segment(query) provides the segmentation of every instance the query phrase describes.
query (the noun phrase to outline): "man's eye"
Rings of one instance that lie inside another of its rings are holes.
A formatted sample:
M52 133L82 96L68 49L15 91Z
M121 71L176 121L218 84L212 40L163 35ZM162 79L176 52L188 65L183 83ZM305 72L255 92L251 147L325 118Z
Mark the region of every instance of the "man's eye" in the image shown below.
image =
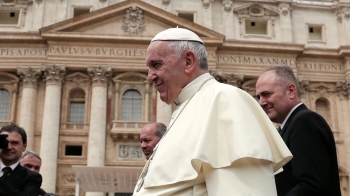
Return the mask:
M157 70L163 65L161 63L157 63L153 65L154 69Z

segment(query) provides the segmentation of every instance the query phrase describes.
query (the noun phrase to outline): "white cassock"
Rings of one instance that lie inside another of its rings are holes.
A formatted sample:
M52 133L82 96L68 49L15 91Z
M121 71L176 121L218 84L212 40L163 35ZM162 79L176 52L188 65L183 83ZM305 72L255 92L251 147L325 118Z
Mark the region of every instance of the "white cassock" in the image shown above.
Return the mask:
M254 98L246 92L235 87L217 82L210 74L203 74L188 85L182 90L176 100L179 106L173 114L169 125L170 129L158 145L153 159L150 163L147 174L139 190L137 184L134 190L133 196L149 196L172 195L191 196L195 195L202 196L208 195L213 196L226 196L230 195L245 196L273 196L277 195L275 186L274 173L292 158L291 154L273 124ZM142 183L140 177L138 184Z

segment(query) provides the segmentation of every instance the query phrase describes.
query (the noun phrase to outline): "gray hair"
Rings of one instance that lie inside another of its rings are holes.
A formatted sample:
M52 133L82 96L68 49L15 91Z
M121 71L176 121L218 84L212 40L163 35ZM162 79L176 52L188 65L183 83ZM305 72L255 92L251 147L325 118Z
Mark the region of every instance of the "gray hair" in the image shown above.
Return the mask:
M168 46L167 44L168 49L174 50L178 58L180 58L185 52L189 50L193 51L196 56L198 59L199 63L199 67L204 70L206 70L208 69L208 65L207 52L205 47L202 43L194 41L168 41Z
M263 73L267 72L268 71L274 70L276 74L276 80L280 83L283 88L287 88L287 86L291 83L293 83L296 87L298 97L300 97L300 87L298 82L294 74L293 70L290 66L284 65L280 65L276 66L273 66L263 71Z
M162 123L156 123L156 131L155 135L160 138L162 138L165 133L167 129L167 127Z
M24 157L28 155L29 156L33 156L37 157L41 162L41 157L36 153L34 151L26 150L26 151L22 153L22 155L20 159L20 163Z

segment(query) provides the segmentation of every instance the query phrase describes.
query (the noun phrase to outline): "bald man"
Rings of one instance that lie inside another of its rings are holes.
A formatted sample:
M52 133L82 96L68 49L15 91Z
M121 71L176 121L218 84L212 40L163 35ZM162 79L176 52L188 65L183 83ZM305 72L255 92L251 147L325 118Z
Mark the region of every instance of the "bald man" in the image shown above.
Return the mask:
M141 147L143 152L146 157L147 161L151 155L152 155L154 147L156 146L166 131L166 127L164 124L160 123L151 123L144 126L140 133L140 137Z

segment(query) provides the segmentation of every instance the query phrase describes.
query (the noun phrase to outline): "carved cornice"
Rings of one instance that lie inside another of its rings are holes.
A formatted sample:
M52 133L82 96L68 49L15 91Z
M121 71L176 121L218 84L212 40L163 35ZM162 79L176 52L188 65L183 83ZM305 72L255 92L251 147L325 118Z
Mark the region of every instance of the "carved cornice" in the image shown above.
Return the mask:
M99 85L106 86L107 86L111 77L112 73L112 67L103 67L99 66L97 67L91 66L87 68L87 71L89 75L91 78L93 86Z
M225 74L220 70L211 70L210 73L217 81L222 83L229 84L235 86L239 88L241 88L242 84L244 80L244 74Z
M7 3L2 0L0 0L0 5L3 6L10 6L23 5L27 5L33 3L33 0L15 0L11 2Z
M66 77L66 81L71 83L77 86L84 85L84 84L88 84L90 83L90 79L89 76L86 75L79 72L71 74Z
M233 5L232 0L223 0L223 5L224 9L226 12L230 12L232 9Z
M237 13L240 17L265 17L278 16L280 12L280 10L278 10L278 8L264 4L256 3L248 3L241 6L234 8L234 10L233 11Z
M130 35L137 35L141 33L145 30L145 24L146 22L143 16L143 13L141 9L135 6L132 6L126 10L126 13L124 17L123 22L122 29Z
M28 87L37 88L37 83L38 79L41 75L42 74L42 70L39 68L34 68L28 67L30 68L24 67L21 67L17 68L17 74L20 76L21 82L24 88Z
M70 184L76 182L76 178L75 173L66 173L62 174L62 182L65 184Z
M335 11L336 19L337 17L338 22L342 23L344 17L347 21L348 20L350 19L350 8L339 8L339 9Z
M340 81L336 82L336 88L338 92L338 94L340 97L341 98L349 99L350 98L349 93L350 95L350 76L347 76L345 80L346 81Z
M280 4L279 10L280 8L280 13L285 16L287 16L291 11L292 10L290 6L288 5L290 4L288 4L282 3L284 4Z
M209 5L215 1L213 0L202 0L203 7L206 9L207 9L211 6Z
M170 4L170 0L162 0L162 4L165 5L169 5Z
M66 66L58 66L54 65L50 66L49 65L42 67L42 70L44 74L44 81L46 81L46 85L51 85L49 84L56 85L62 85L64 81L64 77L66 73Z
M336 92L337 91L335 83L327 83L319 82L317 83L309 83L308 90L308 92L313 92L320 95L321 96L327 96L331 94Z

